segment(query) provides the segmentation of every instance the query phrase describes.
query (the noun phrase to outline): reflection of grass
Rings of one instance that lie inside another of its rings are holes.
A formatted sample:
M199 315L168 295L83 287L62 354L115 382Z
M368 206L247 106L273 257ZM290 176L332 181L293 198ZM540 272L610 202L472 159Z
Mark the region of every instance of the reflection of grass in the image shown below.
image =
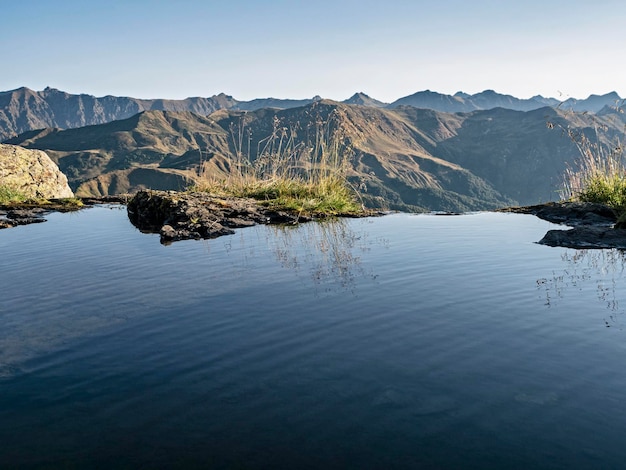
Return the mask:
M297 270L308 265L310 269L310 274L315 284L323 284L328 282L328 285L339 286L344 289L353 289L357 274L363 274L360 257L354 252L358 250L366 252L367 248L364 234L358 236L348 227L348 222L342 219L332 219L324 221L305 224L297 227L289 226L272 226L271 229L281 236L274 238L281 242L274 249L277 258L284 267Z
M561 299L565 298L565 293L570 289L574 289L579 292L584 292L583 285L590 283L595 284L595 292L598 300L610 313L604 320L605 326L609 327L618 324L618 314L623 312L620 303L619 290L617 286L619 281L623 280L626 266L626 251L614 250L580 250L568 251L562 255L562 259L567 265L562 274L553 273L553 277L537 279L537 288L545 291L545 304L548 308L552 307Z

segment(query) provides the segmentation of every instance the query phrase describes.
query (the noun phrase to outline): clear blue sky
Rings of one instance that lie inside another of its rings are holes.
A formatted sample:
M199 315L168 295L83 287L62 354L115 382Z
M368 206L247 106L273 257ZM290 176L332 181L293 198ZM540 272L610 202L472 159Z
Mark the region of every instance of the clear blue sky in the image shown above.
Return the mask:
M3 0L0 4L0 40L1 52L0 91L26 86L39 91L48 85L72 93L177 99L193 96L210 96L224 91L242 101L260 97L309 98L315 95L342 101L358 90L386 102L426 89L450 94L460 91L475 93L488 89L525 98L535 95L578 98L615 91L626 98L626 66L624 62L626 41L626 3L622 0L567 1L505 0L331 0L225 0L221 1L181 0Z

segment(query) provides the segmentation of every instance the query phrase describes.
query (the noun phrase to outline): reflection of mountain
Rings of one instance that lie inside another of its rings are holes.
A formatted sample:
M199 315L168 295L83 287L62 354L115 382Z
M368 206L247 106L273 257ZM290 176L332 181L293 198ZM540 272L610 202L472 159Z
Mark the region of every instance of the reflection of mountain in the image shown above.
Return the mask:
M626 280L626 252L619 250L569 250L561 256L567 266L562 273L555 273L551 278L542 278L537 280L537 288L545 294L545 306L552 307L567 296L570 290L580 291L590 284L595 286L594 291L600 305L604 307L609 314L603 319L607 327L616 326L622 327L620 315L626 312L622 305L626 305L626 299L622 299L623 285Z

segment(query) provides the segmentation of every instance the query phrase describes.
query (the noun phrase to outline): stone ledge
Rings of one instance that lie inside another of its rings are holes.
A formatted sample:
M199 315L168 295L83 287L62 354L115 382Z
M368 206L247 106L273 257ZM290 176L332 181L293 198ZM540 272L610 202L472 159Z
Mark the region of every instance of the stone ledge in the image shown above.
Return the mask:
M626 230L614 227L617 221L617 214L609 207L601 204L578 202L553 202L540 205L503 209L499 212L509 212L531 214L549 222L574 227L567 230L549 230L546 234L538 243L547 246L580 249L626 249Z

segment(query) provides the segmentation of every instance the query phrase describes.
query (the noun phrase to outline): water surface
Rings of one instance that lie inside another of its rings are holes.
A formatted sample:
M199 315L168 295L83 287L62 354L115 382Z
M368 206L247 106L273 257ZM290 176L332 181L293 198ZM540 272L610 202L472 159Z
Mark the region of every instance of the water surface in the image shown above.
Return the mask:
M0 467L45 468L547 468L621 468L626 457L626 408L624 404L626 347L623 256L615 250L576 251L535 244L552 225L529 215L481 213L455 217L405 214L285 228L251 227L212 241L186 241L163 247L156 236L138 233L118 207L97 207L74 214L51 214L47 223L0 231L2 299L0 303Z

